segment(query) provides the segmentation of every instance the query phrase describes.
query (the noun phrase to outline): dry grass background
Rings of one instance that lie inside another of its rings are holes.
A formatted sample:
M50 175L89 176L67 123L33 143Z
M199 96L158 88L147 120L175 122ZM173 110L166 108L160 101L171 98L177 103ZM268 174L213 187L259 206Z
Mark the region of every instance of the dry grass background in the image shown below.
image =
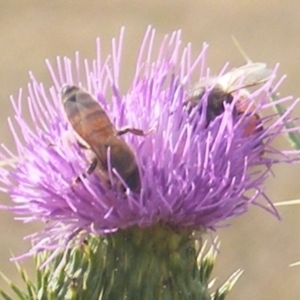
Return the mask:
M277 62L281 63L280 74L288 73L288 78L281 88L281 95L300 95L299 75L300 51L300 33L299 29L300 1L290 1L268 0L264 1L230 0L201 1L193 0L186 1L182 0L136 0L76 1L0 0L0 95L1 103L0 118L1 142L12 145L12 139L8 132L7 117L12 111L9 101L10 94L17 95L19 87L25 88L29 80L28 71L32 70L37 78L47 86L51 84L44 60L48 58L53 62L57 55L73 57L75 51L80 51L82 57L93 58L95 54L95 37L101 37L105 52L109 51L111 38L118 35L121 26L126 26L126 31L123 67L132 73L135 55L147 25L152 24L157 30L157 36L162 37L165 33L182 28L184 42L192 42L194 51L199 50L204 40L210 44L208 63L216 73L226 61L230 61L232 66L244 64L243 59L232 42L230 35L234 34L254 61L263 61L272 66ZM279 222L263 210L253 207L248 214L234 220L232 226L219 231L222 244L215 271L220 283L239 267L245 271L228 299L245 299L300 299L300 267L290 268L288 264L300 259L300 241L299 237L300 221L300 206L279 208L283 220ZM20 282L13 264L9 262L10 251L19 255L29 248L28 242L22 241L22 237L35 229L34 225L27 225L14 221L12 214L0 212L1 232L0 269L16 282ZM273 169L277 177L269 179L267 189L270 196L273 201L300 197L299 177L300 166L281 165ZM9 203L8 196L1 194L1 203ZM285 147L283 139L277 142L278 147ZM124 85L130 81L129 77L124 79ZM31 266L31 260L27 259L26 265ZM1 281L0 286L6 288L5 283Z

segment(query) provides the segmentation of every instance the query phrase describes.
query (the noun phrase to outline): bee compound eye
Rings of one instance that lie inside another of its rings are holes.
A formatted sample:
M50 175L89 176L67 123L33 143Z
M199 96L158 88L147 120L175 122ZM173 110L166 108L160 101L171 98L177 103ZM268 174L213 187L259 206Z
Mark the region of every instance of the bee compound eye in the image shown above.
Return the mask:
M76 89L78 88L75 86L73 86L68 84L64 84L61 89L61 95L64 96Z

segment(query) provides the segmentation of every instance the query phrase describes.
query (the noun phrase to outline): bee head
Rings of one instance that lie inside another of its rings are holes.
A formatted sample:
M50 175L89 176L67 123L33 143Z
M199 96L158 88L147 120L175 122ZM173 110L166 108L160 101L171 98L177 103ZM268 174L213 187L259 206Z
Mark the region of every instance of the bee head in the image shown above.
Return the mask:
M69 100L73 101L71 100L75 97L73 97L80 89L80 88L74 85L70 85L66 84L61 88L61 96L63 103Z

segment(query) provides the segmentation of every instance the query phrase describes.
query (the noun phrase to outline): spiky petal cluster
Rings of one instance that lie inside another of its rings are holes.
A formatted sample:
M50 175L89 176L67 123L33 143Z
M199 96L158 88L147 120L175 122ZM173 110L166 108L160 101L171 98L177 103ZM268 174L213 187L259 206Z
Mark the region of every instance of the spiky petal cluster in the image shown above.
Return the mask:
M191 46L181 47L181 32L175 32L164 38L156 58L153 53L155 31L149 27L142 43L132 84L125 93L119 89L119 80L126 71L120 68L122 48L123 30L118 40L113 40L111 56L102 61L100 43L97 39L97 56L93 62L84 61L85 71L80 70L81 62L77 54L74 64L69 58L57 58L57 66L53 67L47 62L54 85L48 89L31 75L31 81L28 85L28 99L20 92L18 99L12 101L15 112L14 120L9 122L17 150L15 156L5 147L2 152L2 158L8 161L12 158L11 169L1 168L2 190L10 195L14 204L10 209L24 222L39 220L45 222L46 229L33 236L35 245L29 254L44 249L59 249L80 232L81 240L89 233L106 234L133 226L147 227L160 222L177 228L188 227L193 229L206 228L214 229L228 219L246 212L250 204L256 204L259 197L269 201L263 190L265 180L273 163L291 159L270 146L271 141L283 131L296 100L282 117L270 116L265 118L266 124L263 131L249 136L243 134L245 121L251 114L245 114L239 122L233 118L234 102L225 106L225 112L211 122L208 127L203 125L198 114L189 114L183 104L189 94L196 74L199 80L207 75L205 64L206 44L193 61ZM75 143L63 143L66 132L73 134L64 116L60 96L61 87L66 83L82 86L95 96L117 128L128 126L151 132L142 138L129 134L124 135L125 140L135 152L141 175L142 189L140 194L105 189L97 174L92 174L74 186L73 179L84 171L89 164L85 152ZM250 99L256 99L256 109L252 115L271 106L268 100L270 87L277 88L273 77L251 95ZM26 120L24 113L26 105L29 110L31 120ZM285 98L277 101L281 103L292 99Z

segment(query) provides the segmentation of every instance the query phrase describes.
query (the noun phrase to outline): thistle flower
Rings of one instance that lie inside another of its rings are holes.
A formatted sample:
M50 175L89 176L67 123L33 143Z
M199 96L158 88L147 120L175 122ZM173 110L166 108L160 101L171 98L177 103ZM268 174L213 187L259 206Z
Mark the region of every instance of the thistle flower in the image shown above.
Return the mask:
M28 88L29 97L26 101L21 90L17 99L12 99L15 112L14 120L9 120L10 129L14 137L17 151L16 155L4 146L1 155L11 166L10 170L1 166L2 191L9 194L14 203L12 207L2 207L15 213L22 222L43 221L46 229L31 236L34 244L27 256L42 250L55 250L54 255L71 242L80 243L91 233L98 235L106 235L129 228L148 228L163 224L171 228L195 230L209 229L214 230L227 223L229 219L245 213L251 204L261 206L278 216L263 188L273 163L290 162L294 159L271 146L271 142L279 135L285 132L285 126L290 120L290 114L297 102L290 97L279 99L275 103L294 101L283 115L268 115L262 118L263 129L250 135L244 136L245 125L255 115L274 105L269 102L270 90L276 91L282 80L275 82L276 66L270 79L248 96L250 102L255 101L255 109L239 118L234 115L236 100L224 105L224 111L207 125L201 121L205 116L205 107L200 114L188 113L183 104L190 94L190 90L193 85L209 75L205 65L206 43L194 61L191 46L181 47L181 31L164 37L156 59L152 50L156 31L149 28L142 43L132 83L126 92L119 90L120 80L125 71L120 68L124 30L122 30L119 39L112 42L112 55L103 60L101 56L100 40L97 40L97 55L94 61L84 61L85 71L80 69L81 61L77 53L74 64L69 58L58 58L56 67L46 61L54 84L48 89L32 75ZM60 92L64 84L81 86L97 99L117 129L126 126L137 128L150 133L141 137L128 133L121 137L134 151L141 178L141 191L137 193L106 188L95 172L81 179L79 183L74 184L74 178L83 173L90 164L85 150L81 149L76 141L68 138L68 143L64 142L65 134L74 134L66 119L62 108ZM33 126L25 119L23 108L27 104ZM207 103L207 93L203 97L203 103ZM219 76L225 73L225 67Z

